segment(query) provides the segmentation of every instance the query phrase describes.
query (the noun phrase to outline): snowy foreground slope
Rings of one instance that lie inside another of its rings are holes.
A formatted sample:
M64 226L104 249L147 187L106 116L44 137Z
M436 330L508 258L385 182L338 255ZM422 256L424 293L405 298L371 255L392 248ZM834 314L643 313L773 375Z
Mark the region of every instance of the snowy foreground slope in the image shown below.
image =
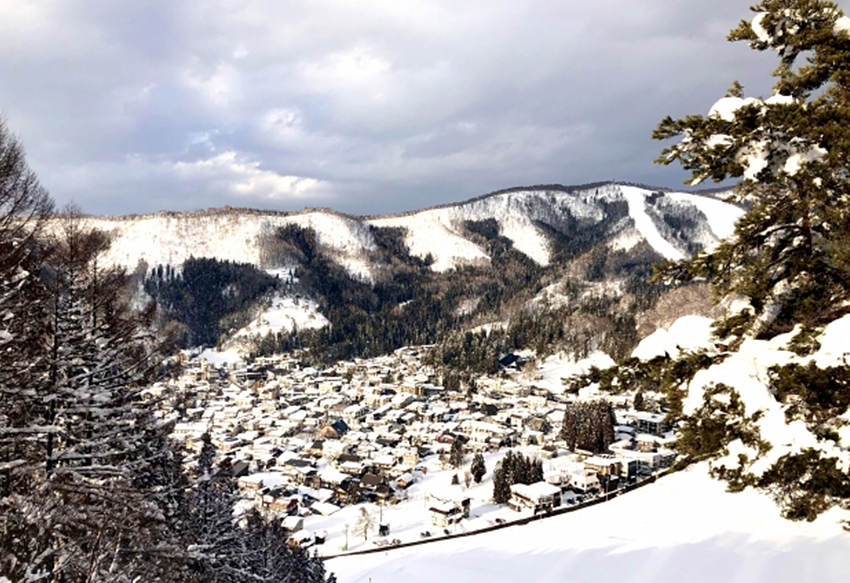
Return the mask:
M328 561L327 566L342 583L369 582L441 583L483 581L490 583L540 582L649 583L721 583L846 582L850 573L850 536L838 523L843 514L833 510L812 523L793 523L781 519L771 499L751 491L733 495L724 491L724 484L709 478L706 464L701 464L599 506L529 524L485 534L370 555L340 558Z

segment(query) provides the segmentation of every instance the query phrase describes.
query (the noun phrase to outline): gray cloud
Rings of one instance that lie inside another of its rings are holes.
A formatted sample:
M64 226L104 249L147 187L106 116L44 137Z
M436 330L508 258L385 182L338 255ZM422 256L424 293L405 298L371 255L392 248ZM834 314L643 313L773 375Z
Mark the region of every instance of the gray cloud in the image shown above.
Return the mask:
M60 204L72 199L92 213L122 213L232 205L293 210L308 206L328 206L354 213L382 213L454 201L508 186L556 182L570 184L615 178L676 187L684 177L680 170L651 165L661 146L648 136L663 116L705 112L737 77L755 94L769 92L773 57L724 42L725 32L749 14L744 3L725 0L709 3L616 0L598 1L410 0L255 2L168 0L122 3L105 0L45 0L35 3L0 0L0 107L27 147L30 162Z

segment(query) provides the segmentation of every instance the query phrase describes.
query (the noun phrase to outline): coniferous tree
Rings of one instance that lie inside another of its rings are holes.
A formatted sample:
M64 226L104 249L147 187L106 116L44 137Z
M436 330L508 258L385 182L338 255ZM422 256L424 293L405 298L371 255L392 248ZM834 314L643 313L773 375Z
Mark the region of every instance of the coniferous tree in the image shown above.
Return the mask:
M510 498L510 486L506 474L505 461L503 458L502 462L499 462L496 466L493 473L493 501L498 504L504 504L508 502Z
M480 483L486 473L486 468L485 461L482 454L480 452L476 452L473 457L472 463L471 464L470 471L474 479L475 483Z
M613 409L610 403L601 399L597 401L580 401L567 404L561 431L561 438L565 440L568 448L573 449L577 447L596 453L605 452L614 440L615 436L614 428L615 420Z
M38 439L44 435L39 396L32 388L44 372L44 333L39 323L46 319L47 305L46 294L40 278L40 269L48 250L40 238L46 221L52 211L52 202L26 161L22 145L11 133L4 120L0 117L0 469L0 513L4 518L4 526L0 534L0 576L16 582L48 575L53 565L49 547L51 506L38 494L43 478L37 474L35 460L39 452Z
M244 553L242 559L245 569L243 580L261 583L326 583L334 583L334 576L326 577L323 561L316 557L310 556L306 550L289 544L289 533L282 525L279 519L266 520L255 510L250 510L243 519Z
M578 423L576 407L568 404L565 410L560 436L566 443L567 448L572 451L575 450L577 443L577 423Z
M164 461L170 449L155 419L141 399L141 392L162 357L162 344L147 331L148 315L131 311L126 295L127 279L122 270L101 268L98 261L110 242L103 233L86 228L83 218L73 209L57 221L44 276L50 316L43 326L47 339L43 380L32 388L40 395L40 411L46 428L39 463L44 474L42 497L61 500L62 510L53 513L50 545L56 550L51 561L53 571L60 567L64 577L70 580L111 580L120 576L140 577L150 572L153 564L146 558L161 545L167 525L152 493L143 484L150 468ZM150 440L159 432L160 440Z
M744 98L742 86L737 83L711 109L707 116L693 115L677 120L667 117L654 132L655 139L680 138L679 142L663 150L657 162L665 164L677 161L692 173L691 184L707 179L741 178L732 197L752 207L737 224L734 235L710 252L700 253L689 261L665 266L660 275L686 280L695 277L710 277L718 297L733 293L749 298L750 307L717 329L722 335L733 333L757 336L788 328L794 323L815 324L834 313L850 296L850 189L847 176L850 163L850 23L834 2L819 0L764 0L752 7L756 17L742 23L728 35L731 41L747 41L755 51L775 50L779 58L773 95L769 98Z
M535 483L543 481L544 479L543 465L542 460L535 459L532 464L532 465L529 477L529 483Z
M228 581L242 570L241 560L243 556L243 536L234 518L234 506L237 499L235 486L228 463L215 465L216 450L208 434L203 434L202 439L202 448L198 458L191 495L190 529L193 541L190 556L193 567L204 581Z
M159 543L164 526L153 501L134 482L134 472L143 462L142 446L154 422L140 404L139 389L157 355L156 344L140 332L141 323L126 308L122 274L97 268L97 258L107 243L102 235L69 227L70 222L52 230L52 240L46 243L41 228L50 210L50 201L25 164L20 146L0 126L0 199L2 203L0 301L3 323L0 422L4 465L2 505L10 527L2 544L9 562L2 564L3 576L12 581L60 576L67 581L82 580L96 581L139 576L150 571L151 563L140 551L151 552Z
M638 391L635 395L633 402L633 408L638 411L645 411L645 400L642 391Z
M449 464L454 468L458 468L464 463L465 453L465 449L462 441L460 438L456 437L452 443L449 456Z

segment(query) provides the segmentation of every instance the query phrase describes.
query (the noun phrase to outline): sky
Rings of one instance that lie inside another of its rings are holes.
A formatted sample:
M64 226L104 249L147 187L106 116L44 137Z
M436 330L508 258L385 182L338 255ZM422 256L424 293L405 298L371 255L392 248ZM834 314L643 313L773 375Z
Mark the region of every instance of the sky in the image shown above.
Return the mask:
M724 0L705 2L658 0L153 0L122 2L111 0L0 0L0 112L26 149L29 162L60 207L72 201L91 214L123 214L229 206L284 210L323 206L354 214L383 214L454 202L508 187L539 184L579 184L611 179L677 188L686 176L682 169L652 164L663 145L650 139L651 132L663 117L706 112L737 78L751 95L769 95L775 56L724 40L728 31L750 14L747 2Z

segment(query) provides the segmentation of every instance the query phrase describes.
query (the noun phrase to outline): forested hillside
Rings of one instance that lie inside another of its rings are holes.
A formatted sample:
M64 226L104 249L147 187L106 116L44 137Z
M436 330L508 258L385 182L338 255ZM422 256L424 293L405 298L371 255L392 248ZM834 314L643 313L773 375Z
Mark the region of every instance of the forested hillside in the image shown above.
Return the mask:
M376 247L370 257L377 280L372 284L355 279L321 252L315 232L295 226L283 227L277 236L291 252L286 260L297 265L298 292L319 298L319 310L332 324L319 329L270 334L258 340L256 354L306 349L308 357L325 363L357 356L376 356L406 345L438 344L432 362L465 373L497 371L499 358L508 351L529 348L544 354L563 349L581 357L601 347L616 355L626 355L636 343L636 316L652 307L666 286L648 284L652 264L661 258L646 245L614 252L605 245L609 231L604 222L616 223L623 218L613 212L592 229L576 229L571 237L562 232L552 241L553 259L545 268L514 248L512 240L502 235L496 220L466 221L468 237L486 250L490 259L486 264L461 266L445 273L431 270L429 261L412 256L405 242L403 227L371 227ZM560 306L547 306L534 301L545 288L556 284ZM493 321L506 324L481 331L469 330ZM610 293L592 294L596 286L610 286Z

